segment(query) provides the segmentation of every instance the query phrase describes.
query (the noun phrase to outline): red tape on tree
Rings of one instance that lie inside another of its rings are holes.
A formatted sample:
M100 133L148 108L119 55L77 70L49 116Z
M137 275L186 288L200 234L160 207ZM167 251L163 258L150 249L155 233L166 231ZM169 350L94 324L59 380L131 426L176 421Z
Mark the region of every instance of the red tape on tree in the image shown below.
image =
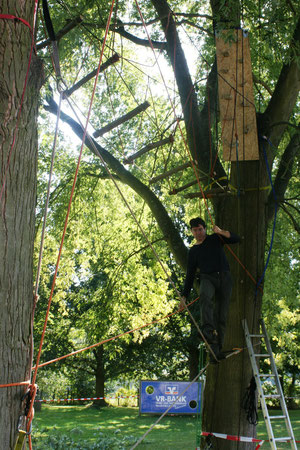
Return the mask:
M31 31L31 27L29 23L25 20L16 16L8 14L0 14L0 19L5 19L19 21L26 25Z

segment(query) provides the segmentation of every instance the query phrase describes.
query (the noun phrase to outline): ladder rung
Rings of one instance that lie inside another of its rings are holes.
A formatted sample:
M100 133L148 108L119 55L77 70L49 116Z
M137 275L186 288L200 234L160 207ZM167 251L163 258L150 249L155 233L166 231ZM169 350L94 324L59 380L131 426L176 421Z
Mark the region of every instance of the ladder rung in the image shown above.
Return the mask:
M259 377L276 377L276 375L272 373L273 374L259 374Z
M282 442L284 441L288 441L292 439L291 437L277 437L279 438L274 438L274 441Z
M291 442L292 448L295 449L295 441L292 428L289 422L289 416L287 411L283 394L278 386L279 378L273 358L271 347L263 320L261 322L261 330L257 331L263 334L250 334L249 330L245 319L243 322L247 346L252 367L259 390L259 398L264 401L262 404L264 420L267 427L268 434L272 447L276 448L276 442L280 443L283 442ZM268 399L279 399L282 407L281 409L280 415L269 415L268 407L265 402ZM280 437L274 438L272 427L280 424L285 421L286 428L285 432L291 435L288 437ZM272 365L270 368L271 373L259 373L258 365L260 361L256 361L256 358L264 358L269 359L269 361ZM270 378L276 382L277 390L273 389L274 393L270 394L264 393L264 382L269 378ZM265 346L258 351L270 353L255 353L254 346L252 343L251 338L255 338L260 339L263 344L263 339L265 339ZM282 422L276 422L276 420L282 420Z
M267 395L264 395L265 398L278 398L282 397L278 394L271 394Z

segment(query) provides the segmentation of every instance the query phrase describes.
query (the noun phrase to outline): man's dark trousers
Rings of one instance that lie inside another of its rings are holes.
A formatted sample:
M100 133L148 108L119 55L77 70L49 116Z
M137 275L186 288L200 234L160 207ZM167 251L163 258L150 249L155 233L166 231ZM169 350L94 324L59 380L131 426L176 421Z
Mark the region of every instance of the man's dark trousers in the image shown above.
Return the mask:
M225 331L232 288L232 279L229 271L217 272L209 274L200 274L200 292L199 290L200 298L200 306L202 330L210 332L216 330L218 334L218 341L220 349L222 348L224 340Z

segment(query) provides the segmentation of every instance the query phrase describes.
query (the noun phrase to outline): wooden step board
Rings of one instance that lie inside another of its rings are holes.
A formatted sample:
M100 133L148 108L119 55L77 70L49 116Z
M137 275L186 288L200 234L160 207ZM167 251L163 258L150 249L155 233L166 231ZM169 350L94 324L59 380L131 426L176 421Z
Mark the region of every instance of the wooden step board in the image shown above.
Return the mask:
M222 129L223 159L227 161L237 161L256 160L259 158L256 117L256 113L254 101L252 73L249 40L248 34L243 30L226 30L216 35L216 47L218 74L218 84L220 113Z

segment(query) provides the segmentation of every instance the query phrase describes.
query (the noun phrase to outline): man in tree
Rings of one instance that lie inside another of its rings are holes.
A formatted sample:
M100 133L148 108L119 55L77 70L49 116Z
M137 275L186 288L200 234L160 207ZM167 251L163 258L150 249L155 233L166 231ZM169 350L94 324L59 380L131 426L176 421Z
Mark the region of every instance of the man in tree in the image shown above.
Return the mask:
M229 304L232 288L232 282L229 264L225 255L224 248L224 244L230 244L239 242L240 238L235 234L229 231L222 230L215 224L213 228L214 234L210 235L206 235L206 224L204 220L199 217L190 220L191 231L196 241L189 251L188 258L188 263L184 288L182 294L181 307L185 307L185 301L191 290L197 271L200 270L199 279L200 284L199 291L200 299L201 331L218 359L224 358L224 354L221 351L223 345ZM215 295L215 305L213 305L213 299ZM211 362L215 362L215 358L211 358Z

